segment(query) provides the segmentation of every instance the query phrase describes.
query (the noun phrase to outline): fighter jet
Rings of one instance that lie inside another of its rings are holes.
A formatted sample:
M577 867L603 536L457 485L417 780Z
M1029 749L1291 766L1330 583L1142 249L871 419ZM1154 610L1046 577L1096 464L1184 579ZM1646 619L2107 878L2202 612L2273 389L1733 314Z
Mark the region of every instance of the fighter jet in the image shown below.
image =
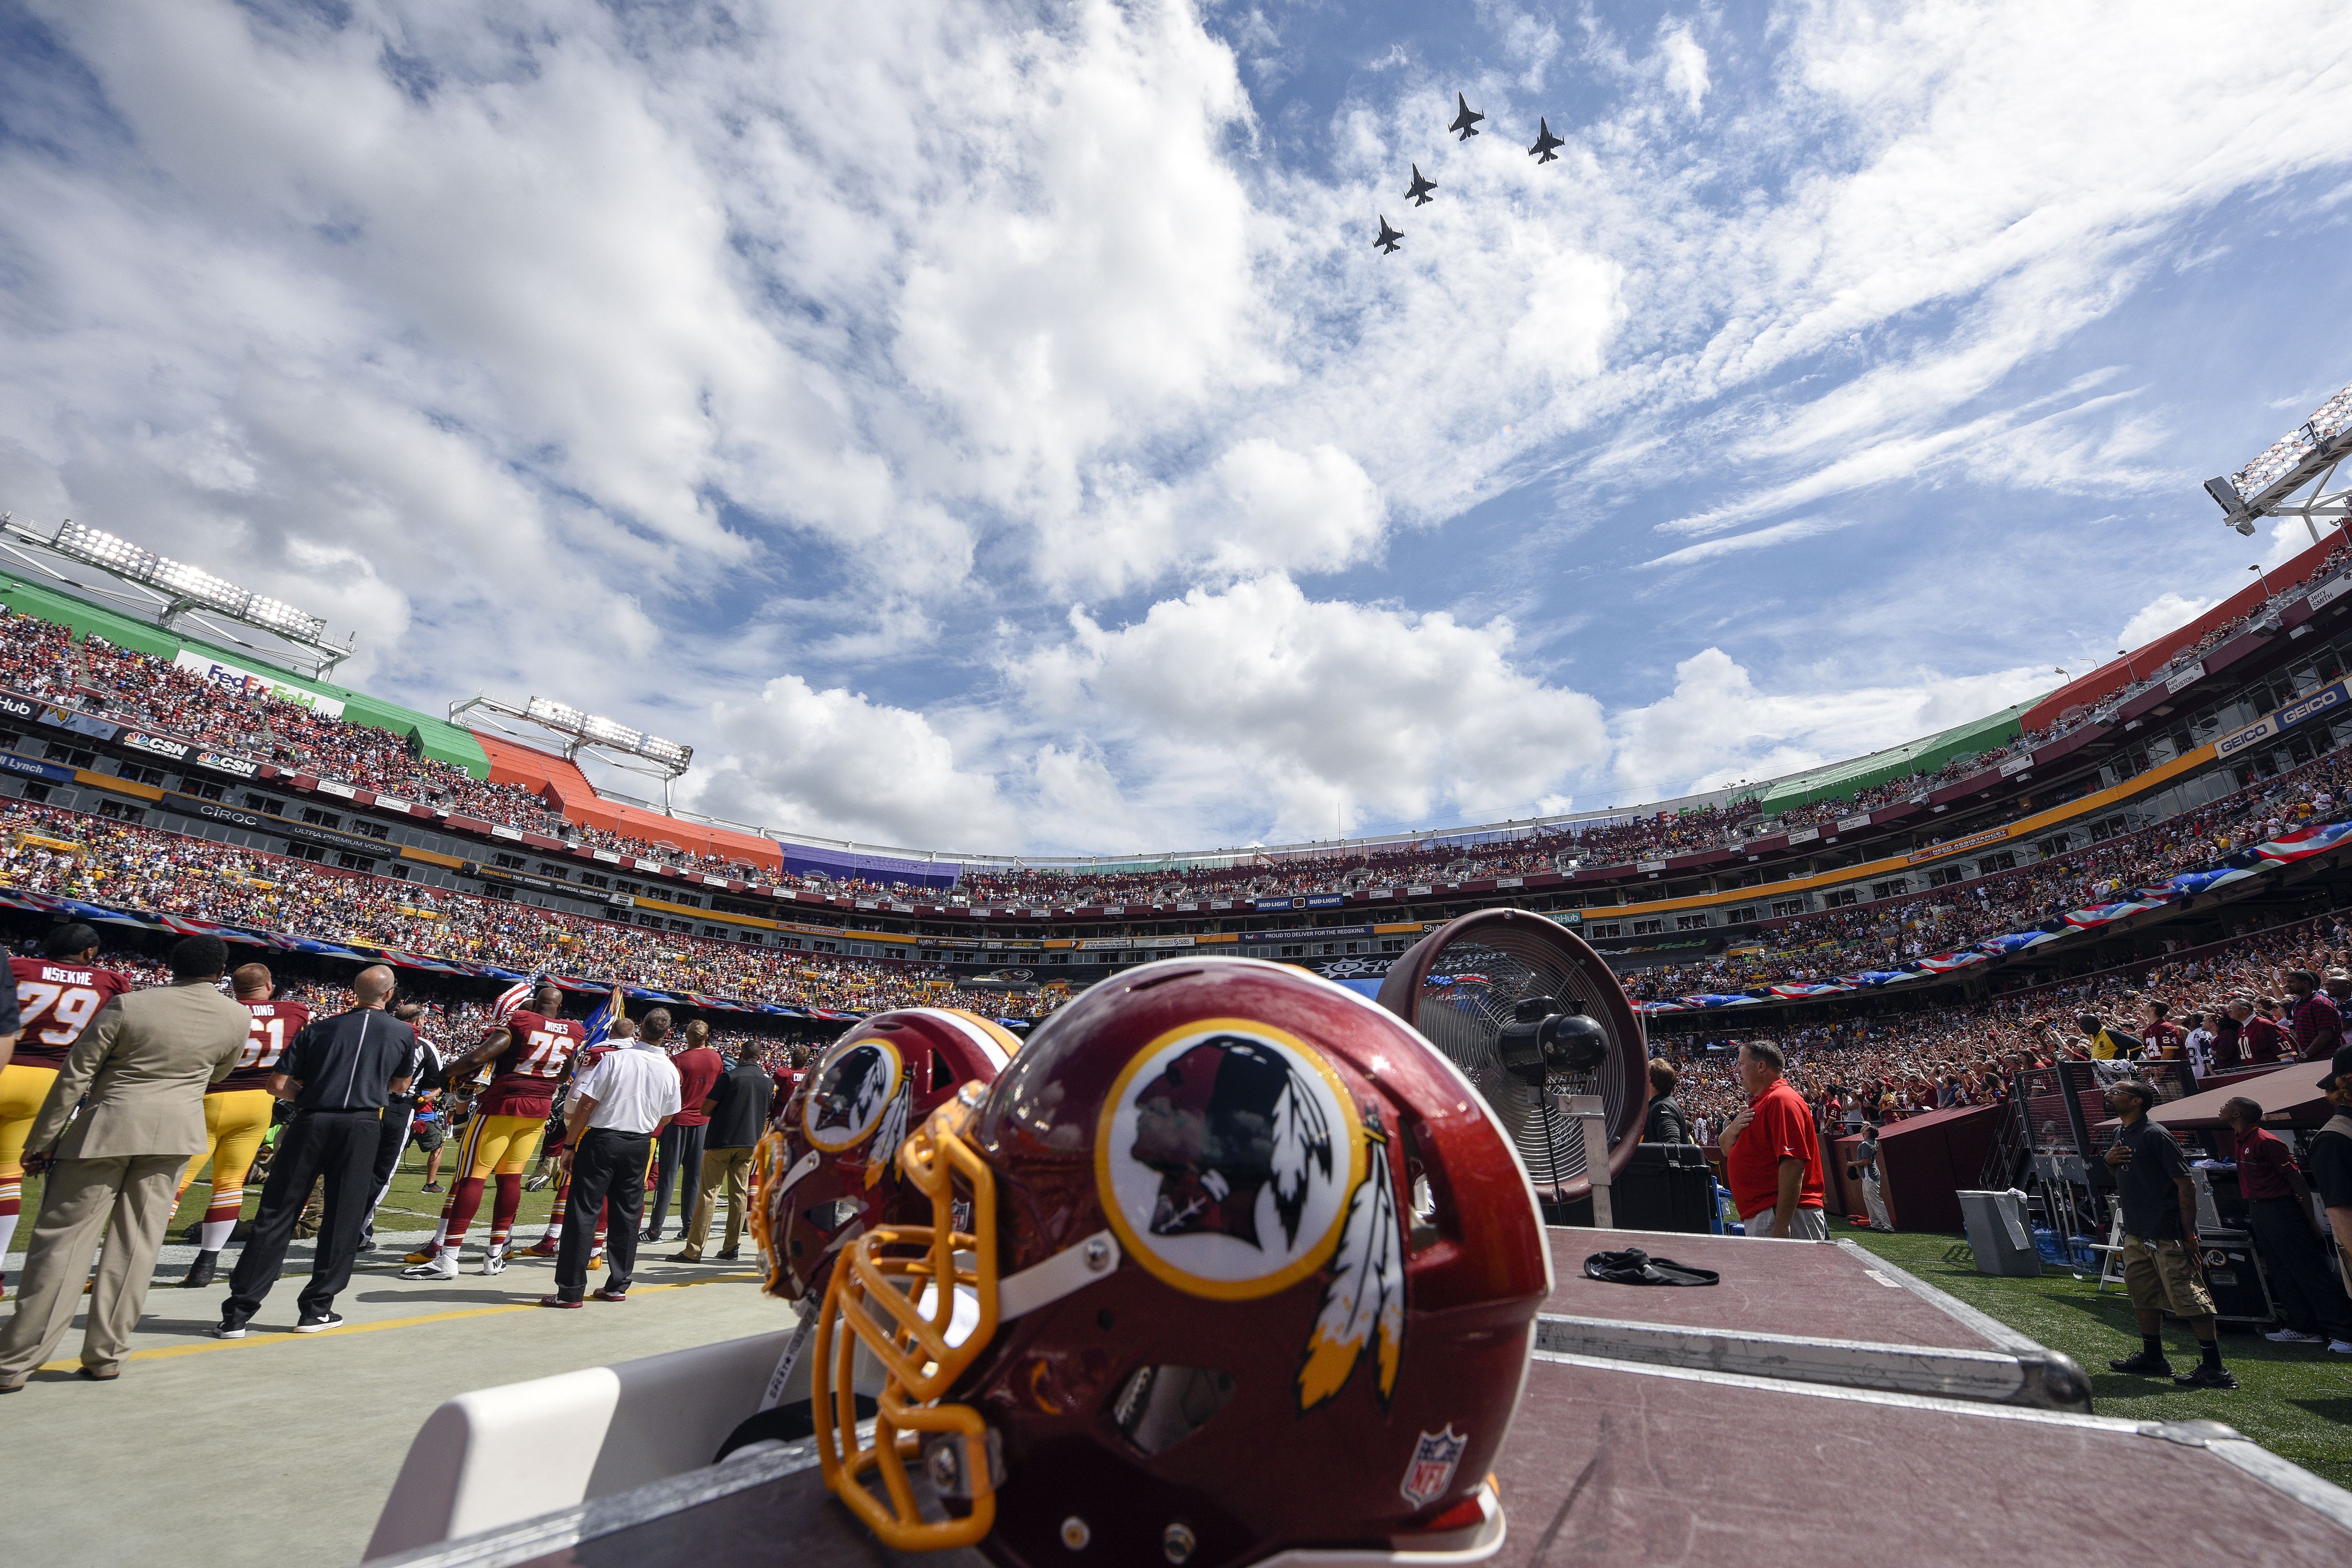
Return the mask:
M1384 253L1392 253L1397 249L1403 236L1402 232L1392 228L1383 215L1380 220L1380 231L1375 242L1377 247Z
M1447 127L1448 131L1460 133L1460 140L1466 142L1470 137L1479 134L1475 123L1484 119L1483 113L1472 110L1466 103L1466 97L1457 91L1458 114L1454 121Z
M1548 119L1539 117L1539 135L1536 142L1527 150L1540 163L1557 161L1558 154L1555 150L1565 143L1562 140L1554 136L1549 132Z
M1406 194L1416 206L1428 205L1431 199L1429 193L1437 188L1436 184L1422 176L1415 163L1412 166L1412 182Z

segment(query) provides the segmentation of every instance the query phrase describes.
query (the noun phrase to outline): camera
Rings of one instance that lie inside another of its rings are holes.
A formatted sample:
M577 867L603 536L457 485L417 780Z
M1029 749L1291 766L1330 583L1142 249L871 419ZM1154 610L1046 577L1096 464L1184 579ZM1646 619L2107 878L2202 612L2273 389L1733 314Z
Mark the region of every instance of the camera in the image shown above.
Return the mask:
M1531 1087L1542 1089L1552 1073L1589 1073L1607 1060L1612 1047L1604 1026L1585 1014L1559 1012L1557 1003L1549 998L1529 998L1516 1004L1512 1020L1500 1027L1497 1044L1503 1068L1508 1075Z

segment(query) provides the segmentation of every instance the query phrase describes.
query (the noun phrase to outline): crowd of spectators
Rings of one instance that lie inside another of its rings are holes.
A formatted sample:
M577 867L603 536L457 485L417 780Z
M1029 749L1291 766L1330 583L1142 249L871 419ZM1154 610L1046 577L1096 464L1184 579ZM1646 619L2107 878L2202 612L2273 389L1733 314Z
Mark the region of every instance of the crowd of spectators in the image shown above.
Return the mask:
M785 951L579 916L355 872L10 799L0 805L0 884L159 915L178 915L265 931L584 978L617 975L647 988L854 1014L955 999L952 977L940 966ZM1051 1008L1055 994L992 994L963 999L999 1016L1031 1017Z
M1884 1121L1945 1107L2001 1103L2011 1091L2016 1073L2066 1058L2089 1059L2095 1050L2080 1020L2089 1016L2162 1053L2187 1054L2189 1035L2200 1025L2214 1027L2232 1002L2285 1029L2290 973L2352 968L2352 910L2241 936L2182 958L2137 964L1961 1005L1947 1005L1802 1027L1758 1029L1737 1037L1776 1043L1789 1061L1788 1079L1813 1107L1821 1123L1856 1126L1865 1118ZM1705 1142L1747 1101L1736 1076L1732 1041L1693 1039L1654 1044L1654 1053L1675 1061L1681 1075L1675 1095L1687 1115L1706 1122Z
M1946 889L1798 917L1767 931L1759 942L1705 961L1654 967L1627 977L1628 993L1640 1002L1690 994L1753 993L1769 985L1823 983L1860 972L1893 969L1929 955L1955 952L2002 933L2033 929L2075 910L2117 901L2178 874L2209 867L2237 850L2272 840L2296 828L2342 817L2352 808L2352 750L2338 749L2297 768L2146 828Z
M1936 769L1906 774L1765 818L1752 796L1708 806L1509 831L1475 841L1431 840L1293 855L1246 853L1227 865L1108 869L1084 867L969 866L946 902L957 907L1062 907L1143 906L1302 896L1551 871L1572 864L1616 864L1742 844L1767 832L1822 825L1916 795L2040 744L2184 667L2244 626L2242 616L2147 670L2128 670L2119 689L2070 707L2057 722L1998 750L1953 756ZM225 689L163 659L0 609L0 679L30 695L79 706L98 715L500 825L545 834L587 847L654 857L680 869L875 900L942 902L936 891L875 878L775 873L741 858L572 822L525 786L476 779L462 769L415 754L407 737L333 717L255 689ZM2352 563L2352 552L2339 543L2311 579L2281 596L2300 596Z

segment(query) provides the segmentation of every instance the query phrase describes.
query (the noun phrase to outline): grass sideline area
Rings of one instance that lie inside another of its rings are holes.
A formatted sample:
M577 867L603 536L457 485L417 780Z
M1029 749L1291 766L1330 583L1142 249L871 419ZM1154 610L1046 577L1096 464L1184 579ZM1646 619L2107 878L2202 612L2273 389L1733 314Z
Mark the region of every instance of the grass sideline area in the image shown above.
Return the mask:
M423 1193L424 1155L413 1147L407 1150L377 1216L377 1228L390 1235L434 1228L451 1182L454 1150L445 1150L439 1194ZM523 1193L516 1227L516 1236L525 1245L537 1240L550 1217L556 1184L551 1179L541 1190ZM176 1242L184 1229L200 1220L210 1200L209 1171L203 1171L184 1194L166 1234ZM21 1253L29 1239L39 1200L42 1178L27 1175L23 1185L23 1220L11 1247ZM486 1239L495 1195L495 1184L486 1184L482 1205L468 1232L469 1249ZM240 1218L249 1221L257 1210L261 1184L255 1183L247 1186ZM670 1233L679 1228L676 1210L679 1199L673 1193ZM227 1257L232 1260L238 1243L232 1243Z
M2335 1356L2319 1346L2272 1344L2253 1331L2222 1328L2221 1349L2225 1363L2242 1384L2235 1392L2179 1389L2168 1381L2115 1374L2107 1362L2137 1352L2139 1335L2120 1287L2098 1293L2095 1278L2050 1267L2037 1279L2000 1278L1979 1273L1963 1237L1928 1233L1874 1234L1838 1223L1832 1231L2079 1363L2091 1379L2095 1413L2142 1420L2215 1419L2336 1484L2352 1489L2352 1356ZM2188 1371L2196 1359L2186 1326L2168 1321L2165 1346L2178 1371Z

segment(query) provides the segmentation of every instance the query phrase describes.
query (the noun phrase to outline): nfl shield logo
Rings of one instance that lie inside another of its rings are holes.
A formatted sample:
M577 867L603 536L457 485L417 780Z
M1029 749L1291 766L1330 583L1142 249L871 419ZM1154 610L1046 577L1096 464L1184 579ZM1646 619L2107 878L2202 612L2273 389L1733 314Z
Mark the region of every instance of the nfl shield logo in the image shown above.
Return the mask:
M1402 1497L1415 1508L1423 1507L1444 1495L1451 1483L1466 1444L1466 1437L1454 1434L1449 1423L1439 1434L1422 1433L1400 1489Z

